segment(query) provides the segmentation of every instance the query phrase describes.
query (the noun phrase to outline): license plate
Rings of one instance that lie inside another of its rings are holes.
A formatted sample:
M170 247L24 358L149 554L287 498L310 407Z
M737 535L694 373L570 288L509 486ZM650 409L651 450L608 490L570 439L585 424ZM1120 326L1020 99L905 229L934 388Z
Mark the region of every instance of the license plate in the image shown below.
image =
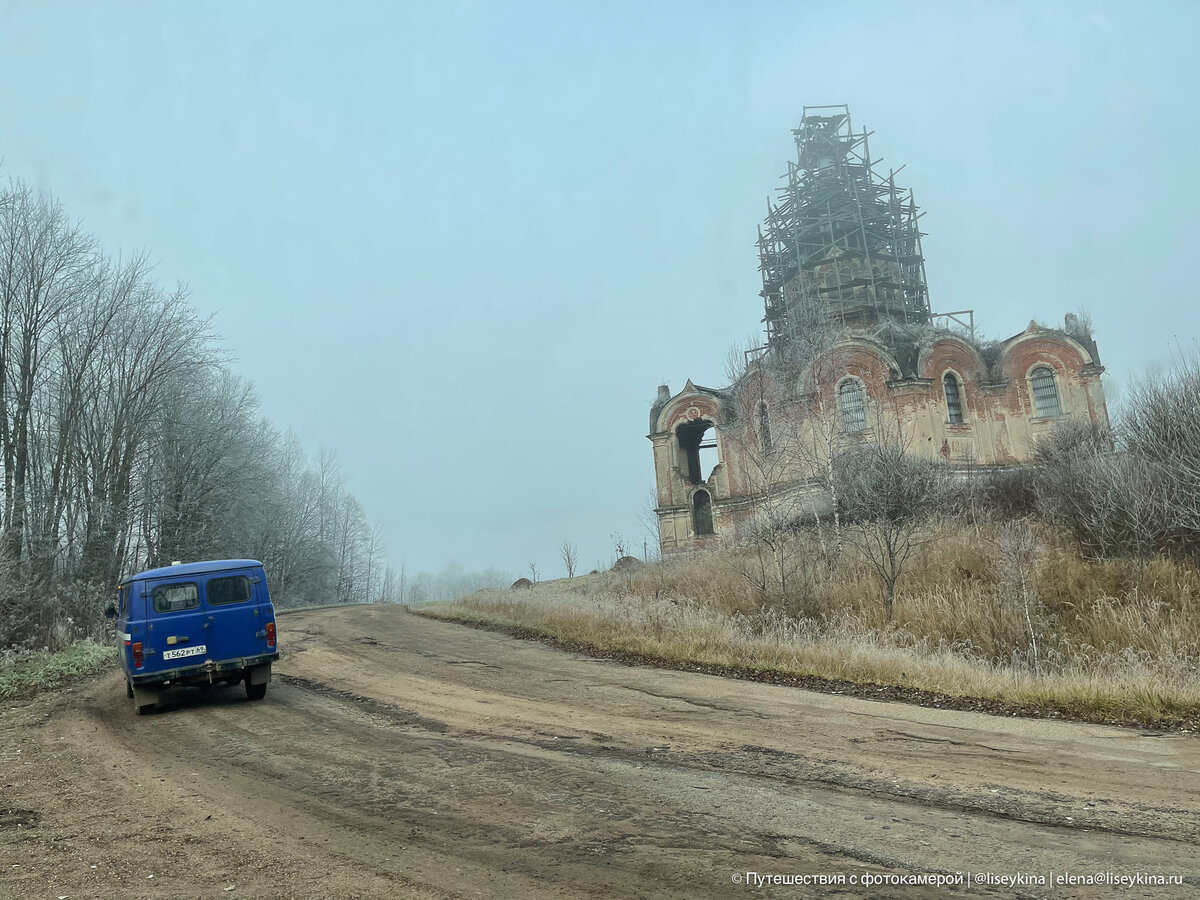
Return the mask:
M195 645L197 646L186 647L178 649L164 651L162 655L163 660L167 660L204 655L207 651L206 645Z

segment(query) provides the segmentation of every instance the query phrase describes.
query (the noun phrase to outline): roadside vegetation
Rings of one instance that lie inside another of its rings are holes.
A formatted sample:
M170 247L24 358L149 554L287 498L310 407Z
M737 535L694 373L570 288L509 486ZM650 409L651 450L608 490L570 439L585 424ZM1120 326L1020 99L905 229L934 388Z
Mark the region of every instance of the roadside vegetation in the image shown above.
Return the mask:
M803 599L764 598L749 588L737 571L754 551L740 548L652 563L633 570L541 583L523 591L483 591L426 613L478 625L507 627L568 645L677 664L694 663L717 668L747 669L908 688L952 697L977 698L1083 720L1185 725L1200 722L1200 578L1191 566L1160 558L1147 566L1140 588L1128 564L1083 560L1062 532L1044 526L1036 531L1043 552L1030 583L1039 598L1032 616L1040 653L1036 667L1024 607L996 565L1003 528L991 524L967 530L948 522L935 526L907 575L891 621L886 617L872 566L850 553L832 570L816 569Z
M347 488L331 452L310 459L294 434L279 431L265 418L254 388L231 369L211 324L192 307L186 287L160 285L145 254L111 255L52 198L16 180L0 187L0 528L0 648L55 649L98 635L101 613L121 575L178 560L254 556L265 563L273 596L279 604L397 599L402 575L387 567L380 534Z
M827 468L836 506L822 518L793 516L785 499L762 512L732 546L592 576L537 584L526 590L479 592L432 611L432 615L544 637L560 643L663 662L813 677L988 701L1002 708L1091 720L1200 727L1200 454L1200 362L1194 356L1131 389L1111 431L1067 422L1040 444L1035 467L958 477L940 463L917 459L881 438L873 446L849 445Z
M0 701L30 696L36 693L60 688L74 680L98 674L114 666L117 659L117 649L86 639L57 652L47 650L33 651L0 651Z

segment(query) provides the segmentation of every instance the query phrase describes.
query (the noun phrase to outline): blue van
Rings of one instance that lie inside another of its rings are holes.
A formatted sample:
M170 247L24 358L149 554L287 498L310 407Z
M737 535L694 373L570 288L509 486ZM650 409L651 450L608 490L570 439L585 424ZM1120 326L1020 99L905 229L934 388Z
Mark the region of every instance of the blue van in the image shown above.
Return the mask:
M166 689L178 686L245 683L249 700L261 700L271 679L271 663L278 658L275 617L262 564L256 560L238 559L177 564L148 570L124 579L118 587L118 603L109 606L105 615L115 619L127 692L140 716L158 707Z

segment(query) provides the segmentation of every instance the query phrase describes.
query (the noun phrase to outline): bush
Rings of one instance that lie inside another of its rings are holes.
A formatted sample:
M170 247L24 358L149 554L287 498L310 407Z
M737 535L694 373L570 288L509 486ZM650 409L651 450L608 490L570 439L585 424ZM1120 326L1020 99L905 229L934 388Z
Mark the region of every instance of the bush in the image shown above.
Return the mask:
M1136 562L1139 575L1154 554L1171 553L1200 563L1200 414L1196 400L1200 393L1200 363L1191 358L1166 375L1143 380L1135 386L1112 435L1092 423L1065 422L1039 443L1036 451L1038 507L1045 518L1069 528L1085 554L1100 559L1128 558Z
M81 640L104 641L107 633L103 610L114 599L115 591L105 585L90 583L60 583L43 595L19 594L11 597L0 606L0 646L30 649L62 650Z

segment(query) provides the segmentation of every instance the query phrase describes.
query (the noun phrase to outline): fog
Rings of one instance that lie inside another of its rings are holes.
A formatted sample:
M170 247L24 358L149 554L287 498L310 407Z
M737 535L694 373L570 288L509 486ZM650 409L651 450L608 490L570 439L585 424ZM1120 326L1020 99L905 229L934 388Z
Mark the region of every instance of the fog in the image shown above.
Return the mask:
M653 484L647 414L659 383L721 385L727 348L755 337L762 314L754 231L794 149L790 134L805 104L848 103L856 126L873 130L872 151L902 173L922 209L931 304L936 311L974 308L978 329L998 339L1082 308L1092 317L1112 397L1131 375L1161 364L1200 333L1191 269L1200 235L1200 190L1187 169L1200 133L1200 66L1193 49L1200 11L1188 4L758 4L614 4L590 11L557 4L258 4L244 5L0 3L0 172L51 194L111 251L148 251L161 284L188 283L193 306L211 321L236 372L256 385L265 414L314 452L335 452L350 489L381 528L392 564L456 585L463 566L489 575L563 575L559 545L574 542L582 571L610 563L617 540L641 556L646 498Z

